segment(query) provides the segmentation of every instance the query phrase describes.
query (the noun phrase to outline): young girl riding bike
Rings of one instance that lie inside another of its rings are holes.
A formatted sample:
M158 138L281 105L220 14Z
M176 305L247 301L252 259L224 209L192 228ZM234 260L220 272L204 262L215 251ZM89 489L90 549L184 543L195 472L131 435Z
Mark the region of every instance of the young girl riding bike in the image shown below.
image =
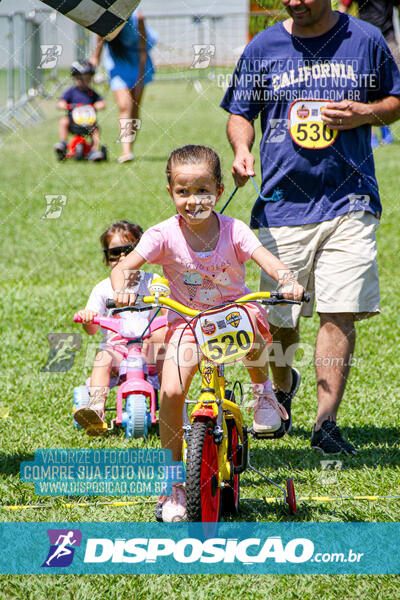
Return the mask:
M102 328L103 338L100 344L100 348L96 356L90 380L89 390L90 404L79 408L74 415L75 420L92 435L103 435L107 430L91 426L97 423L99 418L104 421L105 405L110 385L111 377L118 372L121 361L127 354L126 339L121 339L117 334ZM110 226L100 237L104 255L104 261L113 271L121 259L126 257L137 245L143 232L140 226L126 221L120 221ZM110 276L95 285L92 291L85 308L77 313L81 317L84 330L90 335L94 335L97 331L99 326L92 323L94 316L105 316L109 313L106 307L106 300L112 297L113 293ZM148 287L155 275L142 271L138 271L131 282L138 294L149 295ZM150 311L136 315L127 313L131 319L139 320L138 329L145 330ZM151 342L163 342L164 328L152 335ZM148 343L143 346L143 354L147 354L149 347Z
M283 272L287 277L288 269L281 261L264 248L249 227L239 220L216 213L213 209L224 191L219 157L212 149L202 146L185 146L174 151L169 158L166 170L168 182L167 189L175 205L177 214L146 231L135 249L112 270L111 277L115 300L118 305L134 304L135 296L125 282L124 272L138 270L145 262L161 264L171 287L171 298L200 311L230 301L250 292L245 285L245 262L251 258L271 277L278 282ZM178 360L185 394L197 369L198 361L185 362L170 349L177 347L185 322L170 311L165 342L169 348L163 364L159 421L162 448L171 449L173 461L181 460L182 436L182 413L184 401L178 373ZM257 433L276 431L281 425L281 418L288 419L285 409L277 403L268 374L268 363L259 360L271 338L265 311L256 304L246 303L256 334L254 348L244 361L253 385L255 404L253 428ZM165 521L183 520L186 516L185 488L180 484L173 484L172 496L160 498L155 512ZM294 278L280 290L287 299L301 300L304 289ZM196 357L196 344L191 330L186 328L184 333L185 355L191 347L191 356Z

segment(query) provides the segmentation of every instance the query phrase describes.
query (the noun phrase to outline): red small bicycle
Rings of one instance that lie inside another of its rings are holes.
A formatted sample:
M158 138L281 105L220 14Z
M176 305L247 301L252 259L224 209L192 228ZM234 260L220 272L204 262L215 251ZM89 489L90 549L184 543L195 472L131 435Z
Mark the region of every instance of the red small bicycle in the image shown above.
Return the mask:
M91 138L93 130L96 125L97 116L95 108L89 104L68 104L67 108L69 112L70 120L69 130L73 135L66 147L62 148L61 146L56 148L58 160L61 160L73 158L78 161L91 158L93 151L93 141ZM103 144L96 153L95 161L107 161L107 148Z

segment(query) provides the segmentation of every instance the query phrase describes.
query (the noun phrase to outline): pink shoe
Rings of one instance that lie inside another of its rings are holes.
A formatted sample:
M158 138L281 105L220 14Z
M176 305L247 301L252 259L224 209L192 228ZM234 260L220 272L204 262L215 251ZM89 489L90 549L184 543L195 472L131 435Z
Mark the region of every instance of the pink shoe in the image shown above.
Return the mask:
M282 405L277 402L275 395L272 391L265 391L263 384L260 384L260 389L258 390L254 389L254 414L252 427L255 433L264 433L277 431L280 428L282 419L286 420L289 418L286 410ZM256 388L255 384L253 387Z
M186 496L185 487L180 483L176 483L172 485L172 495L166 498L166 499L162 504L162 522L178 522L186 520L187 516L186 507Z

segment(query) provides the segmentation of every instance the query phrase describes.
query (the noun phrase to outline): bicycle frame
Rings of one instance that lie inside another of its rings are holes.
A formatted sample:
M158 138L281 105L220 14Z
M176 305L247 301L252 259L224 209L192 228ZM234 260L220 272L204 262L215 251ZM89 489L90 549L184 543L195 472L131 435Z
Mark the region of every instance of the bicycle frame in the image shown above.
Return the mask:
M239 476L247 466L283 492L285 502L289 503L289 510L294 513L296 509L293 480L287 480L288 493L279 485L261 473L250 464L248 449L248 430L244 422L240 406L226 396L227 392L224 371L224 365L210 360L205 356L200 359L200 369L202 380L201 394L198 400L192 401L187 397L184 388L185 402L183 414L183 458L187 465L186 495L189 520L218 521L221 509L231 514L237 514L239 503ZM159 278L150 285L151 296L136 298L135 307L127 307L127 310L144 310L149 303L155 307L166 307L182 317L192 317L191 321L185 320L193 332L192 322L208 311L194 310L168 298L169 288L167 279ZM236 300L217 307L210 307L209 312L248 302L265 302L269 304L284 303L300 304L300 302L283 299L282 295L276 292L261 292L248 294ZM243 354L236 352L236 360L240 357L244 358L246 348L242 346ZM239 336L245 330L237 332L237 345L240 347ZM188 416L188 405L194 405L192 412ZM229 317L235 317L232 313L225 318L230 324ZM202 344L203 353L207 344Z
M219 445L219 471L218 484L230 479L232 475L230 461L227 461L228 449L228 442L227 419L233 419L237 428L240 440L243 444L242 463L239 467L235 467L234 475L244 471L247 465L248 441L247 427L244 425L242 413L239 405L225 397L225 384L224 367L213 363L203 357L200 367L202 382L201 394L197 402L186 399L183 416L184 424L183 453L185 458L187 450L187 440L192 424L196 420L212 420L215 424L213 435L215 443ZM189 404L195 404L189 419L187 409Z

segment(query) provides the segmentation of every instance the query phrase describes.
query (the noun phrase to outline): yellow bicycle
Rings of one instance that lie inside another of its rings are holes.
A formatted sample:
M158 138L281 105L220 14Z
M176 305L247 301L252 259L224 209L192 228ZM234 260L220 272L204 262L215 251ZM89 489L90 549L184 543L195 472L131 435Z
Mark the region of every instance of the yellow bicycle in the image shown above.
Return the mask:
M248 443L249 433L260 438L244 424L240 405L243 401L243 390L240 382L236 381L230 390L226 388L225 365L241 360L252 351L255 334L249 315L244 304L257 301L262 304L301 303L284 299L278 292L266 292L250 293L232 302L201 311L194 310L169 298L169 284L165 278L155 278L150 287L151 296L137 297L135 305L120 310L149 310L149 303L155 307L164 307L173 311L186 320L187 325L194 333L201 355L199 366L202 380L200 397L195 401L185 396L185 405L183 413L183 458L186 468L186 495L188 521L217 522L223 514L238 514L240 498L240 475L247 467L256 472L268 482L281 490L291 514L296 513L296 502L293 479L286 479L286 490L250 465ZM240 392L240 404L236 402L236 391ZM303 300L308 302L309 296L304 294ZM191 405L194 409L189 413Z

